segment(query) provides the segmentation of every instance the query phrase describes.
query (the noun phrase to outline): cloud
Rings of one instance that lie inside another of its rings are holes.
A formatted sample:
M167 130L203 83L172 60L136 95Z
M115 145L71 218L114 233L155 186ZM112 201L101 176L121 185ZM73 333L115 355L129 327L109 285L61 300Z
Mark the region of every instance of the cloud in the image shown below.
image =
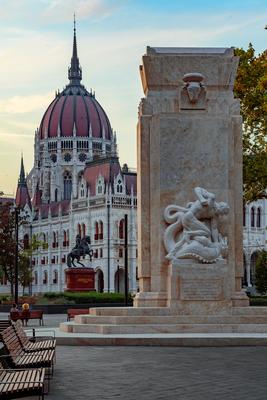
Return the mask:
M56 0L52 0L43 13L43 17L47 20L48 19L54 21L69 21L73 19L73 15L75 11L78 20L89 18L87 17L105 18L109 16L119 7L122 2L117 0Z
M0 113L14 114L29 113L33 111L46 108L51 101L54 93L50 92L42 95L15 96L5 99L0 100Z

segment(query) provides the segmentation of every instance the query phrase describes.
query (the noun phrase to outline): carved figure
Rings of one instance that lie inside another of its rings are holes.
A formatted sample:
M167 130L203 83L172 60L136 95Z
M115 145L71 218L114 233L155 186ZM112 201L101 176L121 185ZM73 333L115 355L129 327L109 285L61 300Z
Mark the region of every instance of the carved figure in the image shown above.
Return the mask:
M181 259L195 259L203 263L213 263L218 260L226 257L228 248L226 238L223 238L218 229L219 218L229 213L229 206L223 202L216 203L215 199L215 195L200 187L194 189L197 197L197 201L188 203L186 207L182 207L174 205L168 205L164 211L164 219L170 226L166 228L164 235L164 244L168 253L166 258L170 260Z
M76 237L76 244L72 250L67 256L67 264L69 268L73 267L77 267L77 265L73 262L76 258L78 265L79 263L82 267L86 267L80 262L80 258L86 255L89 255L90 261L91 262L92 261L93 251L90 244L90 236L85 236L82 240L79 234Z

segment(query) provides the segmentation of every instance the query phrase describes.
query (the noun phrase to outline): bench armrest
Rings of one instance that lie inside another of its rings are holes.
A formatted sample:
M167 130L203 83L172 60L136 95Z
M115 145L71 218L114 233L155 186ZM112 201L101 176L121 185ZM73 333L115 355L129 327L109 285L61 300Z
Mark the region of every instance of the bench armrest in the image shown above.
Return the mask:
M42 329L39 331L38 332L38 328L34 328L30 329L25 329L25 333L27 334L27 332L32 332L32 337L37 337L35 338L41 337L45 337L43 336L37 336L37 334L45 332L51 332L52 334L52 336L51 337L55 339L55 330L51 329Z

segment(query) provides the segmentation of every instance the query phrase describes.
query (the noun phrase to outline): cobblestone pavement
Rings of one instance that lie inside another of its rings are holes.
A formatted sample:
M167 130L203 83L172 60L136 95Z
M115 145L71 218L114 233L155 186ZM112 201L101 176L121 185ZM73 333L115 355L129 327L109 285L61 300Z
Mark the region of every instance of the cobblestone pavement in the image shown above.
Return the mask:
M46 400L92 399L109 400L113 399L136 400L266 400L267 396L266 362L267 356L267 347L259 347L203 348L143 347L74 347L58 346L57 351L57 363L49 394Z

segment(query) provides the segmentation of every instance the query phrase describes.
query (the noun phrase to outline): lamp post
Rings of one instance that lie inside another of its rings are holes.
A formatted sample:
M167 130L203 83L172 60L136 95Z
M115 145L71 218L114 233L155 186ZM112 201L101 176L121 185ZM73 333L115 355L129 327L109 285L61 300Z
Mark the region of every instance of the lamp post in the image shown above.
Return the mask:
M124 234L125 239L124 246L124 263L125 281L125 305L127 308L128 304L128 216L126 213L124 218L125 224L124 225L125 231L125 236Z
M119 277L120 279L119 274L119 268L120 270L119 263L119 259L117 259L117 283L118 293L120 293L120 281Z
M17 207L14 208L15 218L15 251L14 270L14 282L15 286L14 291L15 291L14 295L15 303L18 304L18 220L20 211L21 210Z

